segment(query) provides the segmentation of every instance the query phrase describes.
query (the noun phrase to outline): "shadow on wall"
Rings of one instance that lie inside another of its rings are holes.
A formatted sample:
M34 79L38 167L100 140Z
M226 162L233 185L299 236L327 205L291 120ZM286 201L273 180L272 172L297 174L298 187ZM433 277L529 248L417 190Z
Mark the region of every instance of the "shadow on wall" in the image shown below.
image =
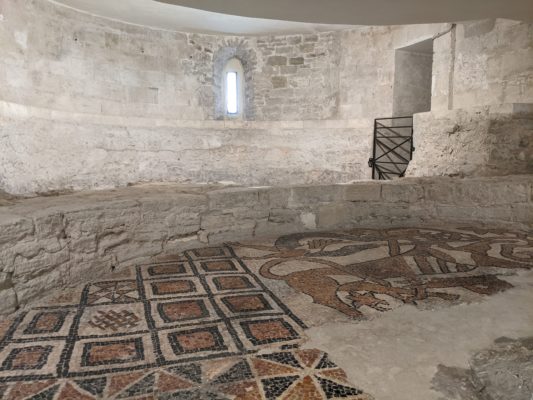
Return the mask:
M395 74L393 94L393 117L411 116L416 113L431 111L432 81L433 51L433 38L402 48L395 50Z

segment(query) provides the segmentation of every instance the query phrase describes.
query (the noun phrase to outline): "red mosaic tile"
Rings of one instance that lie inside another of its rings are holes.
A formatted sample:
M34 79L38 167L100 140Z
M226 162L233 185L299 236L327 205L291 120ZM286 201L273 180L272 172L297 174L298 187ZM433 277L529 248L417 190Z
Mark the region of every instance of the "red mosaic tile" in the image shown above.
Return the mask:
M129 339L105 342L94 342L86 343L84 347L84 352L82 362L84 366L90 366L122 363L136 361L142 358L140 352L142 349L142 343L139 337L135 339Z
M0 321L0 340L2 340L7 333L9 329L13 323L13 320L7 318Z
M261 311L272 310L272 308L265 298L262 294L251 294L247 295L226 296L221 299L227 307L233 312L237 313L248 312L256 312Z
M327 379L329 379L338 381L345 382L347 381L347 377L345 371L339 368L335 368L337 369L327 370L321 371L317 373L318 375Z
M182 301L163 303L158 304L158 310L162 319L168 323L201 318L209 315L204 303L203 300L186 300Z
M173 392L179 389L185 389L193 387L195 385L189 381L174 375L164 372L160 372L158 379L158 388L162 393Z
M85 400L95 398L120 398L151 399L163 394L171 398L229 398L252 400L269 398L294 399L313 399L318 392L325 398L334 398L336 391L346 379L345 373L334 365L319 351L297 351L305 325L283 305L267 287L262 285L230 248L221 247L189 252L173 258L174 263L152 264L124 270L122 275L128 279L115 279L116 275L106 281L92 283L75 292L76 306L40 307L25 314L10 340L0 353L2 364L10 366L12 371L0 370L0 396L16 399L29 397ZM28 379L38 379L38 385L10 382L24 374ZM53 347L47 361L37 347L38 343ZM333 242L320 240L313 243L315 253ZM338 393L360 393L356 389L347 387ZM0 326L0 335L10 327L8 322ZM24 337L24 332L28 327L35 339ZM48 382L46 374L62 379ZM312 378L306 376L312 370L316 370ZM257 268L260 262L255 262L250 268ZM63 319L61 312L68 312ZM304 253L296 252L300 258Z
M214 282L218 290L237 290L250 288L254 287L246 277L238 276L227 276L225 277L217 277L213 278L213 282Z
M3 363L2 367L8 370L18 370L41 369L46 364L48 357L52 350L52 346L46 346L38 345L36 346L31 346L14 348Z
M289 338L294 337L294 332L292 331L280 320L268 321L261 321L251 322L247 324L251 337L256 340L262 342L275 341Z
M298 373L298 369L290 366L283 365L269 361L265 360L257 359L253 359L252 362L253 366L259 377L269 376L273 376Z
M315 366L318 362L323 354L320 350L315 349L311 349L309 350L300 350L296 351L296 353L297 357L301 360L306 367L310 368Z
M202 258L206 258L224 256L225 252L223 248L217 247L210 247L206 248L197 249L193 250L193 252L197 257Z
M181 264L159 265L148 267L148 273L150 276L169 275L178 274L182 274L186 273L186 269L184 264L179 263Z
M108 388L108 392L107 394L109 397L113 396L140 379L146 373L141 371L142 372L134 372L130 373L120 374L111 375L110 382Z
M307 400L323 400L324 398L319 388L315 384L313 380L310 376L306 376L301 380L299 381L289 389L284 397L287 399L291 399L298 400L296 399Z
M74 388L68 381L55 399L56 400L93 400L96 398L95 397L85 394L82 393L75 388Z
M226 385L224 385L219 388L220 392L232 396L237 400L263 400L264 398L260 389L257 383L253 381L246 381L244 382L237 383Z
M201 266L205 272L221 272L236 271L237 269L235 265L232 260L219 260L215 261L201 262Z
M45 312L39 316L37 320L33 324L32 331L40 333L54 332L58 330L58 325L61 326L63 322L63 318L64 312Z
M195 286L193 282L189 280L178 280L174 281L167 281L157 282L151 283L152 289L155 295L167 295L189 293L195 291Z
M8 392L6 392L9 400L21 400L40 392L49 387L56 384L57 380L43 380L45 381L27 382L17 382L12 385Z
M217 344L216 340L211 332L205 331L199 331L197 332L193 332L186 334L177 335L176 338L182 348L186 351L196 351L213 348Z

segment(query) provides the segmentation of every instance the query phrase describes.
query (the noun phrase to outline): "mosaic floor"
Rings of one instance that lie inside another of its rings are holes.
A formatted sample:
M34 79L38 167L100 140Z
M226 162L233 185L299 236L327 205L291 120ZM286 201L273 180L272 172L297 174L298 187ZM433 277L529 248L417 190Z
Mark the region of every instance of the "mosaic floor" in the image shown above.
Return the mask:
M315 304L338 312L355 323L369 312L384 312L405 304L421 306L434 299L450 303L496 293L513 287L501 276L519 269L532 268L533 239L525 234L483 230L392 229L388 230L359 230L341 233L311 233L284 236L272 242L238 243L189 251L156 261L152 264L123 269L104 280L88 284L78 290L65 291L50 303L18 314L14 320L5 320L0 325L0 397L8 399L313 399L371 399L321 350L304 349L306 322L298 318L301 310L288 308L282 296L270 289L272 282L282 282L300 294L310 296Z

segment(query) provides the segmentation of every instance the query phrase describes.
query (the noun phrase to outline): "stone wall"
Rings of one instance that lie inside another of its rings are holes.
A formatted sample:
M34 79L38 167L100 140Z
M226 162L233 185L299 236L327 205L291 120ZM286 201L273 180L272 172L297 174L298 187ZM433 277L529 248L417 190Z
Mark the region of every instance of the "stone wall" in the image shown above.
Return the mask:
M485 20L458 24L448 32L439 36L434 42L434 57L432 110L470 108L474 106L495 105L509 103L533 103L533 24L504 20Z
M5 0L2 4L3 19L0 25L0 42L3 53L0 78L0 99L15 103L64 111L109 115L163 117L182 120L201 120L217 118L215 103L219 93L222 76L218 74L225 66L216 64L235 56L241 58L247 69L248 105L250 109L248 119L261 120L290 120L323 119L335 116L337 107L339 46L334 33L264 37L218 36L164 31L107 20L57 5L46 0Z
M148 185L115 190L26 199L0 199L0 314L10 313L35 301L52 290L100 277L112 268L146 261L153 256L175 253L185 249L231 241L306 231L340 229L455 223L506 225L527 229L533 228L533 176L509 176L504 180L492 178L464 179L406 179L394 182L363 182L346 185L288 186L253 188L210 186Z
M250 122L228 121L186 121L156 120L141 118L129 118L126 122L122 118L79 115L74 119L70 114L54 113L54 120L50 119L46 110L6 106L1 130L0 147L5 150L0 153L0 188L10 193L45 193L51 191L112 188L138 182L161 182L171 180L178 182L207 182L230 181L248 185L273 185L294 183L347 182L366 175L370 172L366 162L371 149L372 120L324 121L258 121Z
M407 176L489 176L533 173L533 56L533 24L504 20L485 20L456 25L434 40L433 84L431 113L417 114L414 119L414 138L416 151L407 172Z
M437 176L442 175L463 177L468 176L501 176L515 174L533 174L533 104L505 104L507 105L477 107L448 111L439 111L415 115L414 122L415 127L414 140L416 150L407 171L407 176Z
M0 48L0 145L8 151L0 153L0 190L29 196L41 192L117 187L144 181L189 182L234 181L245 185L347 182L371 177L366 163L371 153L372 119L392 116L396 50L436 37L432 107L444 110L467 106L474 102L532 102L532 25L507 21L471 23L453 28L448 24L377 27L359 27L343 32L282 36L238 37L172 32L125 24L78 12L45 0L3 0L0 5ZM246 111L243 121L226 121L221 114L221 68L228 57L238 56L246 67Z
M397 117L410 116L418 113L431 111L432 62L433 64L433 55L411 51L400 50L396 52L395 61L395 76L393 98L393 116Z

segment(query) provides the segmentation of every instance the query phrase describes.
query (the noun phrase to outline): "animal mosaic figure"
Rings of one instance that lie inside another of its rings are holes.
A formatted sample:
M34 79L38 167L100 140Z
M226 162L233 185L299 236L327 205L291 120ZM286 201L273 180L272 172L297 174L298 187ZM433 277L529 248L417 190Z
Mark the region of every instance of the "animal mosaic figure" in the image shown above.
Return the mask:
M259 272L265 278L285 281L293 288L312 297L314 302L337 310L352 318L360 318L364 316L362 308L366 306L379 311L389 311L391 298L406 304L413 304L429 298L438 298L448 301L458 300L460 295L447 293L445 289L462 288L477 294L490 295L511 288L512 285L496 276L503 269L531 268L533 264L533 238L521 233L511 235L492 230L476 231L447 231L430 229L392 229L388 230L356 230L345 233L309 233L281 236L273 246L250 246L234 243L233 247L246 247L269 253L259 256L249 256L242 259L263 259L267 262L261 266ZM296 270L290 271L295 262L301 266ZM339 275L349 279L340 280L346 283L339 283Z

